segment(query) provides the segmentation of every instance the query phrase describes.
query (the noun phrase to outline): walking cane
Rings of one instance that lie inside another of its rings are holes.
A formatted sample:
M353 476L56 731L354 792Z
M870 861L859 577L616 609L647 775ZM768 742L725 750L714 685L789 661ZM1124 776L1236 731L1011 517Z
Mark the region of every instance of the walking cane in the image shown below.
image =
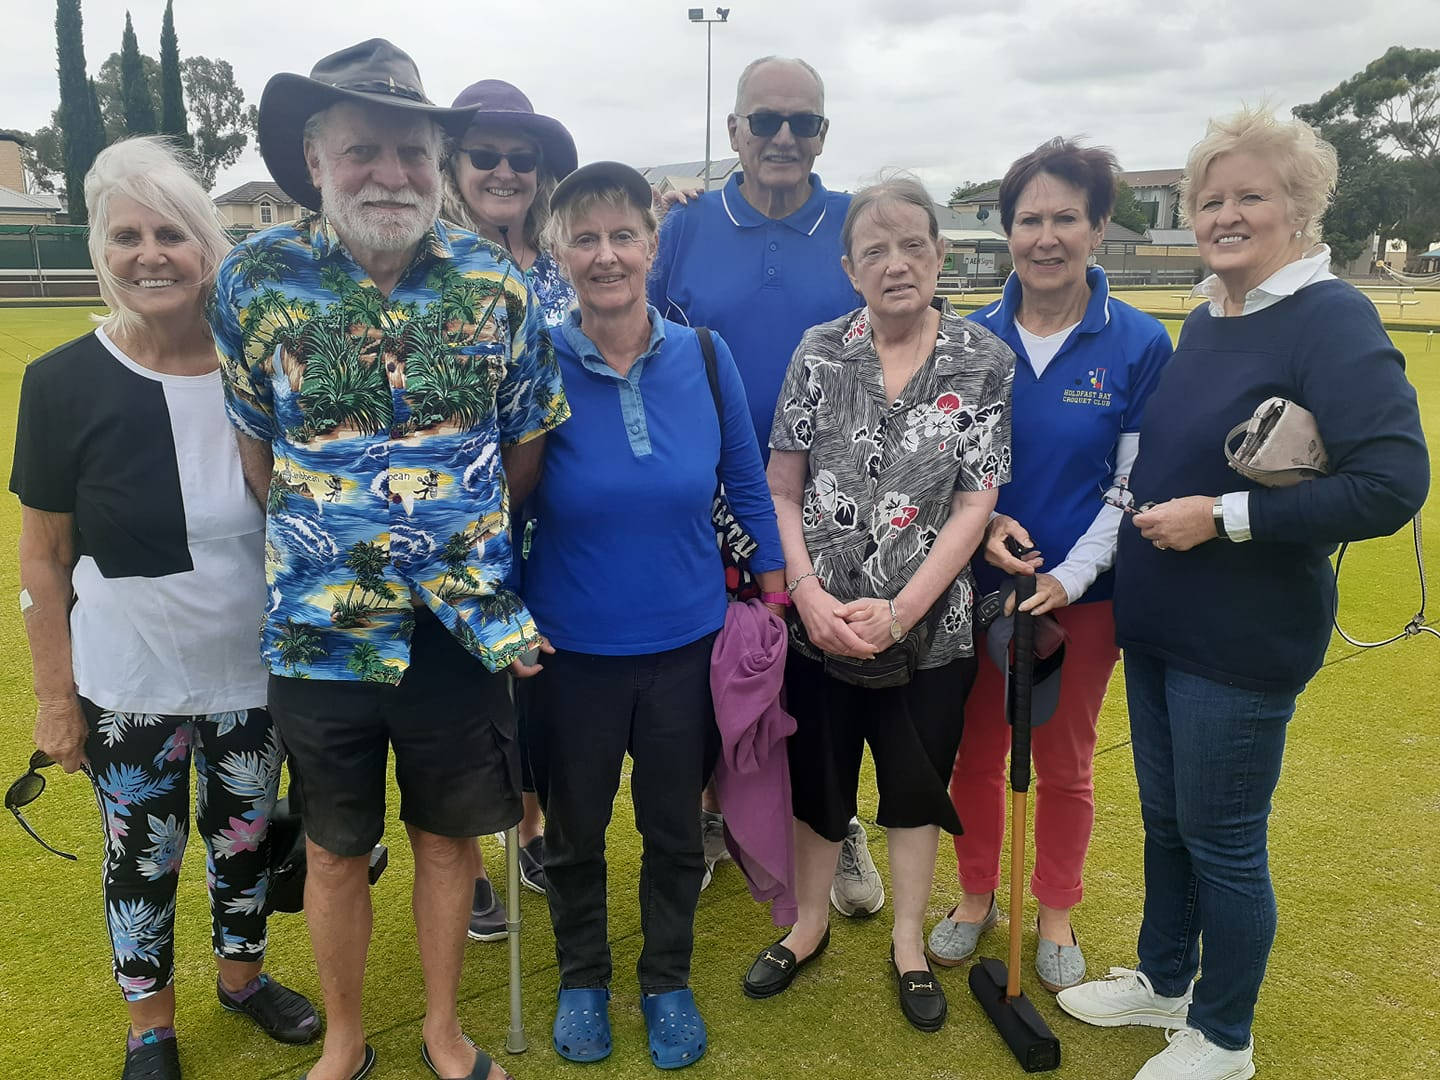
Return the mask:
M505 1047L510 1054L523 1053L528 1047L523 1028L522 1008L520 931L521 926L518 824L505 831L507 900L506 908L509 955L509 996L510 1022Z
M1035 593L1034 575L1017 575L1013 632L1013 658L1010 671L1009 718L1011 725L1011 848L1008 968L997 959L983 958L971 968L968 980L971 990L1025 1072L1049 1071L1060 1065L1060 1043L1020 988L1021 936L1023 917L1027 823L1027 795L1031 777L1030 749L1031 707L1034 661L1034 615L1019 610L1019 605Z

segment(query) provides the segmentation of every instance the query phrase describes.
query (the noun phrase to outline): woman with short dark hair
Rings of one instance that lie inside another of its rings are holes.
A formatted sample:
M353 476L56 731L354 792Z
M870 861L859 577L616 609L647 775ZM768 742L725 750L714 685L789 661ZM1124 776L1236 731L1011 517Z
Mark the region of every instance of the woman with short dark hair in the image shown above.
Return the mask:
M999 302L969 316L1004 339L1018 355L1014 389L1013 482L1002 490L976 570L983 591L998 589L1011 574L1035 575L1036 591L1024 608L1054 617L1068 634L1058 707L1031 736L1035 771L1035 864L1030 886L1040 906L1035 961L1038 981L1053 991L1080 981L1085 961L1069 915L1081 899L1083 870L1094 819L1093 761L1098 715L1118 655L1110 600L1119 511L1101 502L1101 492L1126 478L1139 448L1139 430L1146 402L1171 352L1170 338L1156 320L1111 297L1104 270L1088 263L1104 235L1115 197L1116 160L1108 150L1056 138L1014 162L1000 185L1000 215L1015 266ZM929 956L941 965L959 965L973 953L979 938L1000 916L996 898L1005 820L1005 762L1010 743L1004 708L1004 674L983 664L970 700L951 791L966 833L954 839L962 897L929 935ZM1022 559L1010 553L1007 541L1037 550Z

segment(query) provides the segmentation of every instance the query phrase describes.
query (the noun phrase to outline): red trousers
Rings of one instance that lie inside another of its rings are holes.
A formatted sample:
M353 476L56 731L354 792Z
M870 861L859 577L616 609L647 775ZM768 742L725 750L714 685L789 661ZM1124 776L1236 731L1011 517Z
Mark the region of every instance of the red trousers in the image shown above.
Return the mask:
M1031 890L1038 902L1057 909L1070 909L1081 901L1083 868L1094 823L1093 761L1098 714L1119 653L1115 638L1112 604L1109 600L1066 607L1053 613L1069 635L1056 714L1032 732L1035 848ZM1004 676L988 658L984 658L966 706L964 730L952 777L951 796L965 833L954 838L960 883L966 892L983 893L999 888L1000 857L1007 819L1007 760L1011 737L1003 706Z

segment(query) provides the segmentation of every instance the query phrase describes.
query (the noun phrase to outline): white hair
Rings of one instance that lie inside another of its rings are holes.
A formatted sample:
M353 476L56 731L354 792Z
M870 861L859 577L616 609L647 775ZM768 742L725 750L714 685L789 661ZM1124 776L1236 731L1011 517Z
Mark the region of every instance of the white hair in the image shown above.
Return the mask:
M197 300L202 306L209 296L220 263L232 247L213 203L178 146L163 136L146 136L122 140L100 151L84 180L85 201L90 213L88 247L102 297L110 311L97 319L109 335L131 336L140 329L143 320L126 302L134 286L120 280L109 270L106 251L109 240L112 201L116 195L129 198L167 220L199 248L202 256L202 288Z
M760 68L768 64L790 64L799 66L813 78L818 92L818 110L823 116L825 92L823 80L818 71L804 59L774 55L768 55L752 61L744 68L737 81L736 96L734 111L738 115L744 103L747 83Z
M1180 184L1182 222L1191 227L1206 172L1216 159L1225 153L1247 153L1269 162L1280 176L1293 222L1300 227L1306 245L1318 243L1321 238L1321 221L1337 186L1338 164L1336 150L1302 119L1280 121L1264 106L1244 107L1233 115L1209 120L1205 137L1191 149Z

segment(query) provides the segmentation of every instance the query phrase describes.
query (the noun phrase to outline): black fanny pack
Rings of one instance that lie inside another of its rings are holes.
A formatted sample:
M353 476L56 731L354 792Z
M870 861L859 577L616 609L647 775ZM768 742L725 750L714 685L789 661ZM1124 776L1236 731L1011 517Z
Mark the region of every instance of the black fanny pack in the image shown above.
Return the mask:
M818 657L827 675L843 683L870 689L879 689L907 685L911 680L921 658L928 650L938 628L950 590L948 586L925 614L900 641L868 659L831 654L816 647L809 639L802 620L792 606L789 625L792 641L799 645L802 654Z

